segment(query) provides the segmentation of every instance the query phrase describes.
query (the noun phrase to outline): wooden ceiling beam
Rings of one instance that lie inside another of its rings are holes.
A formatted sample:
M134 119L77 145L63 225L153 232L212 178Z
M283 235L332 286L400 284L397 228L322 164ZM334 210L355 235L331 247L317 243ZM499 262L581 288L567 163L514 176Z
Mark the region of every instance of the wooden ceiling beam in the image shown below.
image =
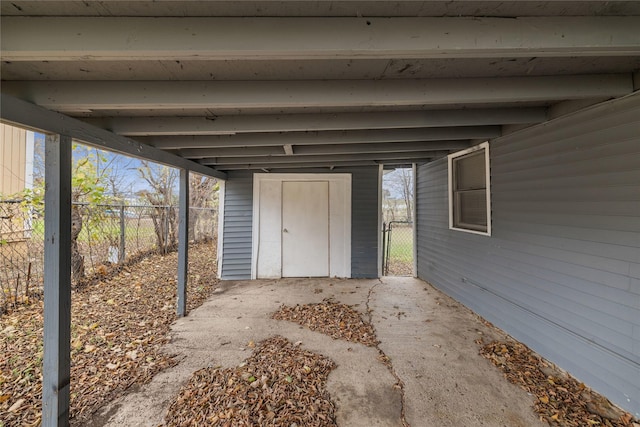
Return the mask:
M522 17L513 19L472 17L406 17L384 18L306 17L268 18L234 17L38 17L3 16L1 21L2 35L2 61L135 60L273 60L312 59L316 60L339 59L474 58L589 56L627 56L640 54L640 16L575 17L571 16Z
M292 114L274 114L190 117L104 117L83 119L87 122L125 136L198 135L230 135L240 133L291 132L310 131L414 128L429 127L470 126L539 123L546 120L546 108L540 107L523 108L493 108L446 110L398 111L354 113Z

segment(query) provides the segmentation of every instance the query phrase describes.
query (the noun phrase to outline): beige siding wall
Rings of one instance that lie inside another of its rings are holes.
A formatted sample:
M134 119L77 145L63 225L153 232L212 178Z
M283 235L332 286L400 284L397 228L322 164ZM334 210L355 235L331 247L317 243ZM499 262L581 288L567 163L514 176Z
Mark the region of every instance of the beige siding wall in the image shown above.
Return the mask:
M0 194L5 195L10 195L22 191L25 186L26 146L26 130L3 124L0 124Z

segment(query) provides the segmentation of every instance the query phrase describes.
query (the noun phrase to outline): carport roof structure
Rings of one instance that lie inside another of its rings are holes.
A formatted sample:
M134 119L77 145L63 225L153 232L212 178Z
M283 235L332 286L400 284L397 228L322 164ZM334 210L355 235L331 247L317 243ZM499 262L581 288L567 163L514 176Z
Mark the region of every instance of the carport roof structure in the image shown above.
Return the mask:
M225 179L235 170L277 171L286 169L396 166L427 162L481 142L613 98L628 95L640 86L640 3L629 1L139 1L0 1L1 95L0 121L49 133L46 157L47 186L45 226L45 344L43 394L43 426L67 425L69 404L70 264L70 176L72 139L180 168L180 232L177 310L184 315L187 256L188 171Z
M2 1L2 120L70 136L83 141L223 178L229 170L388 165L423 163L529 124L538 123L576 108L633 92L635 71L640 68L640 6L637 2L349 1L240 1L86 2L72 1Z

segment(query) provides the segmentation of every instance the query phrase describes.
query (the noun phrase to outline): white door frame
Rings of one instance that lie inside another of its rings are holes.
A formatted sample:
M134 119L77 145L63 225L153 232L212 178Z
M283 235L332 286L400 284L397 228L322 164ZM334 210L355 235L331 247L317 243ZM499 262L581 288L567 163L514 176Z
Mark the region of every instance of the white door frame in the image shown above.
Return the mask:
M330 174L314 173L255 173L253 177L253 204L251 278L256 280L258 272L258 255L260 231L260 203L261 185L265 182L304 181L328 181L330 186L335 185L339 186L342 190L340 195L343 199L341 214L342 218L342 226L340 230L332 229L331 234L334 239L339 238L336 236L341 236L344 250L344 258L342 261L342 267L337 271L330 267L331 275L348 278L351 277L351 174L347 173L334 173Z
M218 224L217 247L217 275L218 279L222 278L223 257L224 257L223 251L224 249L223 245L224 237L224 218L225 195L226 189L225 185L226 181L222 180L218 180L219 184L218 217Z

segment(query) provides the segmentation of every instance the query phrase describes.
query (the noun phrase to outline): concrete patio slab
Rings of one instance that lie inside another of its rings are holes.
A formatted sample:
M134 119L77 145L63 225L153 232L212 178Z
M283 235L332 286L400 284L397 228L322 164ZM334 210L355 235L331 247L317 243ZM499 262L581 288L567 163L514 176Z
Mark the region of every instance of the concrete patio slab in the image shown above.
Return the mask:
M338 366L329 376L327 387L336 406L337 423L341 426L401 426L403 417L412 426L542 426L532 409L533 397L504 379L499 371L478 354L477 337L484 336L488 340L501 333L479 321L473 313L421 280L409 278L384 278L380 280L295 279L223 282L207 302L173 325L166 351L178 355L179 364L158 374L150 383L105 407L93 420L93 426L161 426L170 401L195 370L210 366L235 367L251 355L250 341L257 342L274 335L281 335L293 342L302 341L302 347L332 358ZM290 322L273 320L269 316L282 305L320 303L325 297L353 306L374 324L380 345L376 348L334 339ZM379 359L379 349L391 358L392 370L388 369Z

